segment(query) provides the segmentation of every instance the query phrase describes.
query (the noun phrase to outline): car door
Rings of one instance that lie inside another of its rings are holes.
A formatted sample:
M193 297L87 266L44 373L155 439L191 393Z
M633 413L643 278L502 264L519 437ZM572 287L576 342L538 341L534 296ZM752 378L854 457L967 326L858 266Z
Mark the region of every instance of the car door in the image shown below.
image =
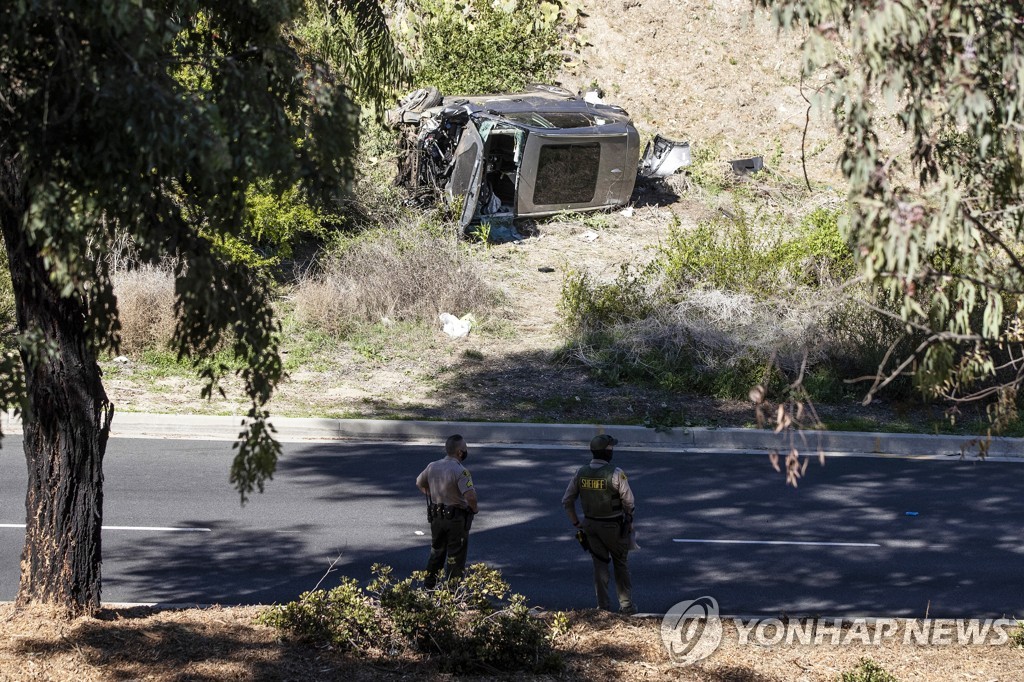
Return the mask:
M484 167L484 142L472 119L466 122L454 155L454 167L445 191L453 202L458 197L463 197L463 208L460 222L463 228L469 225L475 215L480 195L482 178Z

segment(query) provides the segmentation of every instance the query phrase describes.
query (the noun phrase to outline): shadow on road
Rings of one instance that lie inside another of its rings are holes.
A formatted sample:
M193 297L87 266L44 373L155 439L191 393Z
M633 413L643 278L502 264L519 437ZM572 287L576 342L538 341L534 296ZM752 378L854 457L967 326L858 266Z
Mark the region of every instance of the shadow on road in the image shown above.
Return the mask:
M1021 615L1024 605L1018 570L1024 553L1018 539L1024 499L1014 465L833 458L823 468L813 463L799 489L788 487L763 456L629 452L622 443L613 460L627 471L638 502L637 525L641 550L630 555L639 610L662 613L679 601L714 595L724 614L963 616ZM125 585L168 602L263 603L290 600L319 583L333 559L338 563L321 585L332 588L341 574L366 581L373 563L385 563L402 576L424 567L430 541L423 501L413 485L416 474L441 453L438 446L290 445L266 498L289 500L319 519L270 531L233 529L213 539L158 538L133 550L136 563L115 577ZM590 561L574 541L559 500L571 475L590 455L578 451L473 447L469 461L482 506L471 535L470 560L499 568L514 590L549 608L581 608L593 603ZM738 541L740 545L675 541L680 540ZM216 526L216 522L194 519L197 525ZM267 512L266 524L274 528L274 514ZM787 544L741 544L751 541Z

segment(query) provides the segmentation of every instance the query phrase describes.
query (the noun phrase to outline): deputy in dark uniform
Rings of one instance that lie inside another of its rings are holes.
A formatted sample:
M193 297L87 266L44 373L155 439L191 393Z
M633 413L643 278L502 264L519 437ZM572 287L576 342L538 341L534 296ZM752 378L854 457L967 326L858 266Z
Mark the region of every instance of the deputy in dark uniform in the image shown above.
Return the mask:
M634 497L624 472L610 463L617 439L604 433L591 439L590 447L593 458L590 463L580 468L570 481L562 500L563 505L573 525L585 531L593 559L595 588L599 609L610 610L608 588L610 577L609 564L613 565L620 614L629 615L637 613L631 597L631 580L627 562L634 509ZM584 523L580 522L575 508L578 497L584 513Z
M468 456L468 447L462 436L457 434L449 437L445 445L446 457L430 463L416 478L416 485L428 498L428 519L431 525L431 549L426 570L428 574L424 584L429 589L435 586L441 569L445 567L445 578L460 578L463 574L467 556L469 530L474 516L478 510L476 493L470 473L463 464Z

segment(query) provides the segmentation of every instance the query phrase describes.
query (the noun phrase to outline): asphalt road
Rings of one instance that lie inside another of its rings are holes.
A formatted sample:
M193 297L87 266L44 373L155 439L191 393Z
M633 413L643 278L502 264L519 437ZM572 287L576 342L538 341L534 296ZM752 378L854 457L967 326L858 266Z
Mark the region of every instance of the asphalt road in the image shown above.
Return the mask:
M767 615L987 617L1024 616L1023 463L923 461L862 457L830 458L823 468L813 461L799 489L788 488L764 456L696 454L632 451L619 447L613 461L627 471L638 501L636 526L641 550L631 554L635 599L641 611L663 613L675 603L707 595L717 598L724 615ZM286 443L276 478L243 508L227 480L232 451L230 442L117 438L110 440L106 460L103 601L220 604L284 602L317 585L332 587L340 574L366 580L374 563L389 564L401 575L423 568L430 543L423 501L414 486L414 477L441 449L425 445ZM576 543L559 502L568 480L588 454L574 448L505 446L472 447L469 461L482 507L471 534L470 559L499 567L514 589L545 608L591 607L594 603L590 561ZM20 436L6 436L0 446L0 601L16 596L24 516L25 469Z

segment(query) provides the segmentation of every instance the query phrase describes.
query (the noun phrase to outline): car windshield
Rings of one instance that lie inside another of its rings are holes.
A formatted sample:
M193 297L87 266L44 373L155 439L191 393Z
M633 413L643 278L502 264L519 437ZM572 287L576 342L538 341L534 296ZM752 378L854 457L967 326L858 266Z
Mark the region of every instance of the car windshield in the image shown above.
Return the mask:
M607 120L581 112L519 112L505 114L505 118L514 122L531 127L551 129L558 128L568 128L591 127L597 125L603 125Z

